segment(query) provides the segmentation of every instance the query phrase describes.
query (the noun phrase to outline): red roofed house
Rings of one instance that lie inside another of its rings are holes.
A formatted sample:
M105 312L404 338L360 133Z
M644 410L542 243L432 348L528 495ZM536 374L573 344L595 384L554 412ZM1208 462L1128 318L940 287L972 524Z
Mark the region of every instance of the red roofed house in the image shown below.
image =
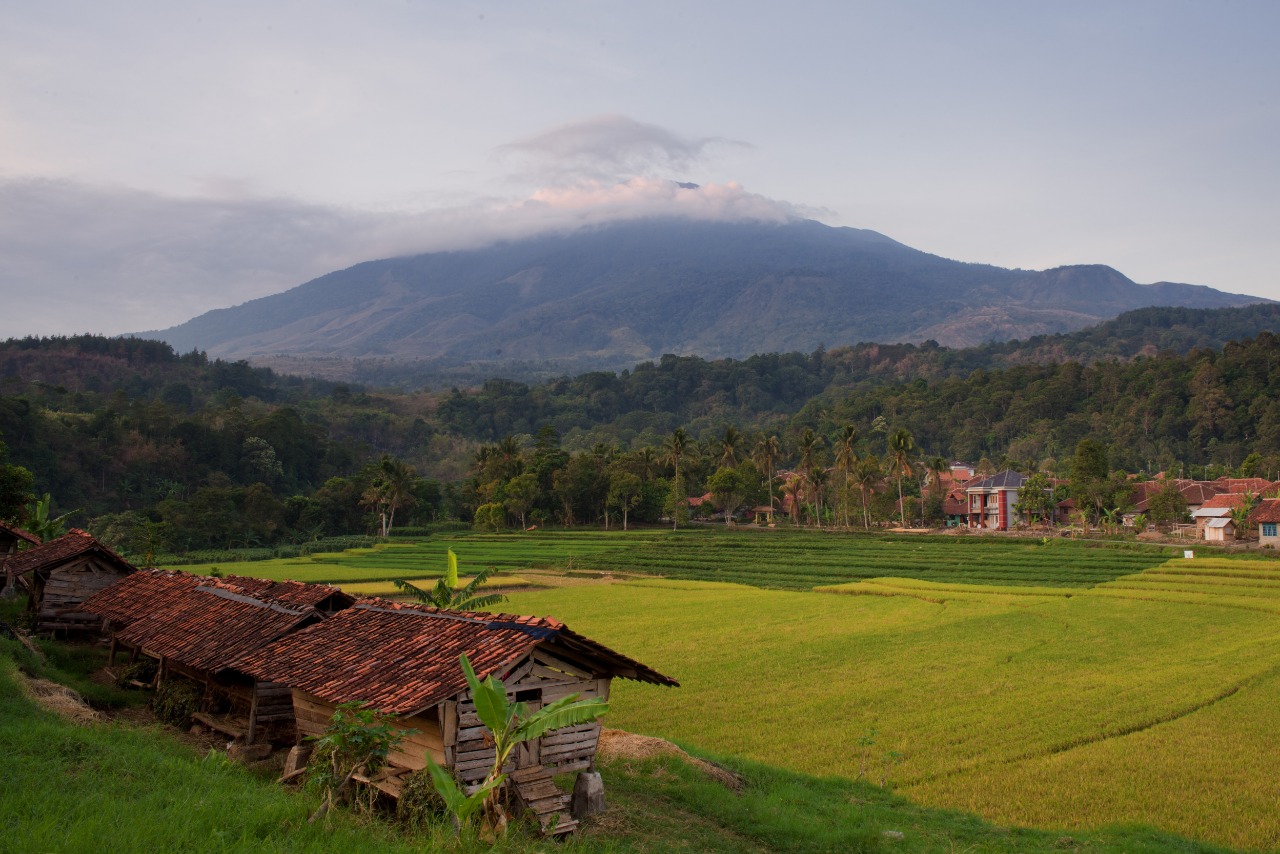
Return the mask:
M1229 539L1234 539L1236 535L1232 512L1235 508L1243 506L1250 496L1244 493L1222 493L1207 498L1202 505L1190 514L1197 525L1197 536L1212 542L1225 542Z
M410 733L388 759L388 766L368 783L398 797L401 775L424 768L426 753L468 785L481 782L493 764L494 748L476 714L458 658L465 652L481 680L491 674L504 682L513 699L535 707L569 695L608 698L612 678L621 677L658 685L677 686L674 680L577 633L555 619L444 611L368 598L330 618L242 657L235 666L259 678L291 686L300 737L321 735L339 704L356 700L395 717ZM595 722L557 730L519 747L511 778L519 796L554 833L571 830L575 822L558 816L569 798L549 784L550 774L590 769L601 727Z
M1263 499L1253 511L1250 516L1250 520L1259 527L1259 543L1260 547L1279 548L1280 544L1280 499Z
M294 722L290 688L251 677L235 668L234 661L288 634L325 619L329 613L351 604L355 600L334 587L293 582L274 582L245 578L210 578L175 572L153 570L137 573L84 602L85 610L98 616L112 635L112 657L119 647L158 661L154 684L158 687L175 678L186 679L200 686L201 694L195 720L251 745L259 736L293 738Z
M10 582L21 585L28 593L29 610L36 611L35 630L40 631L96 631L101 622L98 616L81 611L80 605L89 597L135 571L134 567L113 551L82 530L73 529L67 534L9 557L3 567Z

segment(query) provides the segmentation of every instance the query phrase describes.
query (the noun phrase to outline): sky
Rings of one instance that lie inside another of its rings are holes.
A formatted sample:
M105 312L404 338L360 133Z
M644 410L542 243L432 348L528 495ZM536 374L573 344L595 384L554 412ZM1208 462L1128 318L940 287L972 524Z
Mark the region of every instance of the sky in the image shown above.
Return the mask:
M1078 263L1107 263L1138 282L1179 281L1279 300L1280 141L1280 2L1154 2L857 2L422 2L418 0L199 3L46 1L6 4L0 50L0 337L164 329L207 311L280 291L362 260L449 249L638 216L783 220L794 216L878 231L910 246L950 258L1033 270Z

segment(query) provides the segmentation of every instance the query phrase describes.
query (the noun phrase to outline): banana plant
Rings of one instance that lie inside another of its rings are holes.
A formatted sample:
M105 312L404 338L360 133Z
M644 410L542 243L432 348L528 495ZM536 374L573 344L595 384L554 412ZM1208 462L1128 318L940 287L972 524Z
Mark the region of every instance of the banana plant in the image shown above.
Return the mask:
M598 698L580 700L578 694L570 695L531 712L524 702L510 702L504 682L491 675L482 681L477 676L466 655L461 654L460 663L470 689L478 717L492 735L495 753L494 763L481 788L488 790L484 803L486 822L495 833L505 832L507 817L501 801L501 787L504 776L503 770L516 746L525 741L536 739L548 732L564 727L593 721L608 712L609 706L605 700Z

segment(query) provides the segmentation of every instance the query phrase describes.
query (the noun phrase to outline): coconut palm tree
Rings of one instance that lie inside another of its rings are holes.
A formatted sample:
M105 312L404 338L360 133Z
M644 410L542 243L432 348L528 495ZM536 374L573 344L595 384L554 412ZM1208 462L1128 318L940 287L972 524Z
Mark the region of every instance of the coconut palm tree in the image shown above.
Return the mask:
M845 425L836 444L836 452L835 456L836 468L843 476L842 504L845 528L849 527L848 508L848 501L850 478L853 470L859 462L857 447L860 437L859 431L853 425Z
M680 474L680 461L688 453L690 441L685 429L677 427L663 443L663 462L670 464L673 468L675 477Z
M719 442L721 453L721 466L734 469L738 464L738 457L743 441L743 436L734 426L727 426Z
M862 458L854 469L854 480L860 489L864 514L864 527L869 529L869 509L868 494L873 491L883 481L884 475L879 462L874 456L869 455Z
M914 439L908 430L904 428L897 428L888 437L887 445L891 460L890 471L896 476L898 483L899 505L901 516L902 527L906 528L905 515L905 505L903 501L902 484L903 478L912 476L913 472L911 459L916 450Z
M774 467L781 451L779 439L776 435L762 436L758 440L753 451L753 457L755 462L766 475L770 505L771 511L774 505L774 492L773 488L774 472Z

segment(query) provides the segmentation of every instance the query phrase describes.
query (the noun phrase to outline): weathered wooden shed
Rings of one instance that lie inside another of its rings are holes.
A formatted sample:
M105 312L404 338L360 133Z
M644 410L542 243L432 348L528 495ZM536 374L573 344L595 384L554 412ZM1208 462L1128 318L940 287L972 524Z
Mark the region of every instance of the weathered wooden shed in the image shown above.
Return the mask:
M101 620L80 607L85 600L137 570L134 566L83 530L73 529L67 534L11 556L5 562L4 570L11 583L16 583L27 591L29 608L36 613L35 630L45 632L74 632L97 631Z
M336 587L296 582L273 582L240 577L211 578L151 569L131 576L87 601L83 606L101 620L112 639L112 660L119 648L155 659L158 665L154 683L157 687L178 676L200 684L202 692L195 720L249 744L262 740L293 740L294 718L290 688L253 677L231 666L237 658L322 619L355 601Z
M237 667L259 678L291 686L299 736L320 736L340 703L357 701L396 717L406 730L413 730L389 757L386 768L369 782L392 796L399 796L401 776L426 767L425 755L453 771L461 783L480 783L495 760L494 748L476 714L458 658L465 652L481 679L493 674L504 682L513 699L536 707L571 694L608 699L612 678L621 677L670 687L678 682L581 635L552 618L455 612L368 598L326 621L285 637L238 660ZM591 768L601 728L598 722L560 729L520 746L509 770L518 795L554 833L571 829L574 822L562 815L569 799L550 782L550 774Z
M39 537L20 528L0 522L0 561L17 552L19 548L40 545L41 541Z
M0 594L6 598L10 598L16 595L16 589L10 585L10 579L5 569L5 565L9 557L17 553L19 549L35 546L41 543L40 538L20 528L0 522Z

